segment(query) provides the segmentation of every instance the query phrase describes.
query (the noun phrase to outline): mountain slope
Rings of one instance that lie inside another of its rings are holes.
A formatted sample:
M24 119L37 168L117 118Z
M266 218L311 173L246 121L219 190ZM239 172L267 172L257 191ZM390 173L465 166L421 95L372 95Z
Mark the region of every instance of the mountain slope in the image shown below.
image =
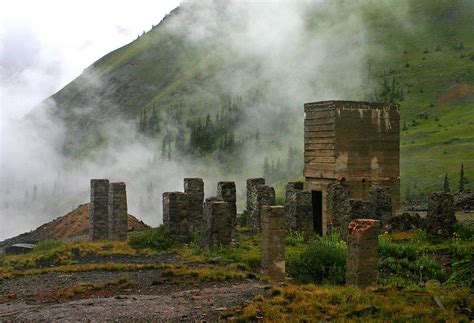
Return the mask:
M267 4L242 6L221 2L189 3L175 10L157 26L131 43L103 57L86 70L83 74L52 97L56 103L55 114L64 120L69 130L63 148L65 153L76 158L92 157L96 149L107 146L108 134L101 128L117 118L137 124L140 132L156 141L155 152L177 160L190 157L204 163L217 160L216 167L229 168L243 176L260 173L266 156L273 162L273 182L289 180L299 175L299 171L282 171L289 147L293 148L297 157L302 150L302 106L304 102L326 99L354 99L393 100L400 103L403 129L401 140L402 193L413 199L441 187L445 172L449 175L453 189L457 188L460 165L464 162L465 174L472 181L466 185L472 188L474 177L474 105L470 87L474 85L474 37L472 32L473 4L468 0L402 1L341 1L283 7ZM223 113L235 107L242 118L227 119L224 127L231 131L217 131ZM208 131L211 138L201 136L193 145L193 135L200 131ZM451 90L460 83L467 93ZM251 156L252 162L245 164L241 156ZM209 141L208 146L198 146L205 141Z

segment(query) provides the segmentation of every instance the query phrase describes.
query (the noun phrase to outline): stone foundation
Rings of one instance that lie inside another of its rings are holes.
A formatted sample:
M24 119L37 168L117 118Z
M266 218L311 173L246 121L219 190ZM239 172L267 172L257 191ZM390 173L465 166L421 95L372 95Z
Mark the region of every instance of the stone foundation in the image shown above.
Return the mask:
M111 183L109 187L109 207L108 211L109 231L109 238L113 240L118 240L123 241L127 239L128 225L127 197L126 192L126 187L125 183L122 182L118 183Z
M431 193L428 199L428 210L425 222L425 227L428 234L449 238L455 231L456 220L453 195L449 193L439 192L435 193Z
M212 198L205 201L203 206L204 216L204 222L203 233L201 237L201 248L206 249L213 247L221 247L228 246L231 242L232 238L233 220L228 202Z
M377 282L378 274L378 270L377 266L379 258L378 251L378 236L380 229L380 221L369 219L355 219L349 224L348 229L349 234L348 243L346 277L346 285L351 285L364 288L374 284Z
M91 179L90 184L91 185L90 192L89 221L90 219L90 240L93 241L104 240L108 239L109 235L109 229L108 225L109 219L109 181L106 179Z
M236 187L235 182L226 181L228 182L218 182L217 187L217 197L228 203L229 210L232 222L232 227L235 227L237 224L237 210L236 203L237 199L236 194Z
M196 232L200 232L203 221L203 213L204 191L204 181L200 178L184 178L184 192L188 195L189 201L188 217L188 221L189 229Z
M288 230L300 232L306 235L314 234L312 201L312 195L311 191L303 191L303 182L291 182L287 184L286 192L285 209L286 227Z
M273 281L277 282L281 282L285 280L285 222L284 207L280 206L262 206L262 255L262 273Z
M163 195L163 222L165 227L167 231L175 236L178 241L183 242L190 242L190 229L188 221L189 209L189 197L187 193L179 192L164 192Z

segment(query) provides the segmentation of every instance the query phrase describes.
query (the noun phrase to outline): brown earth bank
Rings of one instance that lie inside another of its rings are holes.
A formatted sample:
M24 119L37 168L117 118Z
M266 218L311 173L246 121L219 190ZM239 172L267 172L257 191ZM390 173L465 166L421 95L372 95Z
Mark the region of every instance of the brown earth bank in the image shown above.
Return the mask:
M19 243L34 243L45 240L56 240L71 241L87 239L90 227L89 218L89 203L80 205L74 210L45 224L30 232L22 234L4 241L0 242L0 251L7 246ZM144 230L150 227L129 213L128 218L128 232Z
M454 104L468 102L474 102L474 86L464 83L457 83L452 85L439 96L436 101L437 104Z

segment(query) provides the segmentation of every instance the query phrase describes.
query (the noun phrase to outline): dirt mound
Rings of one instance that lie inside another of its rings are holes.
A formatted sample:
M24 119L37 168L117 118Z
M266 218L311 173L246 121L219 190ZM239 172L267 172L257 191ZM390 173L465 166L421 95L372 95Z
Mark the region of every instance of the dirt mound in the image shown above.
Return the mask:
M440 95L436 101L437 104L452 104L468 102L474 102L474 86L464 83L460 84L455 84L451 86L445 91Z
M86 239L90 228L89 219L89 204L87 203L79 206L74 210L61 217L59 217L48 223L42 225L35 230L6 240L0 243L0 249L8 245L19 243L35 243L39 241L51 239L58 240L71 241L75 240ZM130 214L128 216L128 232L137 231L146 229L150 227Z

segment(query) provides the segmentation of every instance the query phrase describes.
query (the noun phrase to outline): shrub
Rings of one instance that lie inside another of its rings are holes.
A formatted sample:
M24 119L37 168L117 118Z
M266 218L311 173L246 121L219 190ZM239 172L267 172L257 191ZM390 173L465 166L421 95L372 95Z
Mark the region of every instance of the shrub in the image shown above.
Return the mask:
M303 234L299 232L292 231L285 235L285 244L288 246L295 246L299 244L301 244L305 242L305 238Z
M455 229L459 239L467 241L473 241L474 239L474 229L461 223L457 223Z
M160 226L160 227L137 232L130 234L128 238L128 243L132 248L137 249L148 249L146 248L162 251L166 250L170 248L176 244L175 238L165 230L164 226Z
M34 245L33 250L37 252L43 252L55 249L60 247L64 245L64 242L59 240L46 240L38 242Z
M346 263L346 254L347 246L342 240L341 242L336 234L325 238L319 238L309 242L306 248L301 253L290 256L287 260L287 264L288 274L296 279L299 283L319 283L342 284L345 282Z

